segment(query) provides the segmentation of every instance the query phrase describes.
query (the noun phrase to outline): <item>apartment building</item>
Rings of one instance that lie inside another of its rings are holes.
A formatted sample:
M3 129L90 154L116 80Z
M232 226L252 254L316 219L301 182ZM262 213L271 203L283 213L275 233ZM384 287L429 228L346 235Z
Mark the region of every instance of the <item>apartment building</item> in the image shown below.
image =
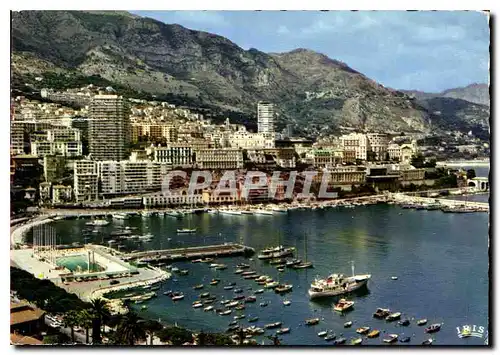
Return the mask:
M145 208L164 207L184 205L195 206L204 204L203 198L202 194L195 194L189 195L185 190L178 193L173 193L170 195L158 194L154 194L143 197L143 204Z
M234 132L229 134L227 140L230 148L253 149L275 148L274 142L275 140L273 134L269 133L252 133L245 130Z
M74 193L76 201L80 202L98 200L98 177L97 164L95 161L87 160L79 160L75 161L74 174Z
M354 155L355 159L363 160L367 160L368 141L367 136L361 133L352 133L350 134L341 136L340 139L341 146L344 152L348 152L346 155L350 157Z
M174 143L169 145L166 147L152 147L153 155L153 160L156 162L170 164L173 168L180 167L191 167L194 163L194 159L193 148L188 144Z
M388 138L386 134L380 133L367 133L366 135L368 142L368 147L370 151L374 153L375 160L382 161L386 161L388 142Z
M258 127L258 133L269 133L274 135L275 131L274 123L275 115L274 104L267 102L259 102L257 107Z
M70 186L58 185L54 185L52 188L52 203L55 204L69 202L72 200L72 187Z
M241 149L235 149L227 148L225 149L201 149L196 152L196 161L198 168L203 169L239 169L243 168L243 154Z
M59 128L55 129L50 129L43 133L37 134L36 133L31 135L31 148L32 154L43 158L46 155L50 155L59 154L65 156L74 157L82 155L82 149L81 134L79 130L74 128Z
M93 159L98 160L112 160L117 161L125 159L128 153L130 135L129 110L127 103L121 96L113 95L95 95L92 100L89 112L90 116L89 129L89 151Z

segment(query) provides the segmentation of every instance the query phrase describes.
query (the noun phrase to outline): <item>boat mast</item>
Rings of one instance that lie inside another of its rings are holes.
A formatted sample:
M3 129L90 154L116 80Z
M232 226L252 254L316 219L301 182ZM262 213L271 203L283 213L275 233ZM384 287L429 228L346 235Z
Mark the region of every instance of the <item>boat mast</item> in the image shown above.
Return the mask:
M307 262L307 232L304 237L305 249L305 262Z
M354 277L355 273L354 272L354 261L351 261L352 276Z

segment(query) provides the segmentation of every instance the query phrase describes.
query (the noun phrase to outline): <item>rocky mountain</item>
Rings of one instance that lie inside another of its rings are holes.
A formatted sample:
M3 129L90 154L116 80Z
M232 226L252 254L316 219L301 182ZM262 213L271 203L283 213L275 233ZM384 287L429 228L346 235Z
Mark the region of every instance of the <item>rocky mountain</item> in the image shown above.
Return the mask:
M292 124L297 131L313 136L323 133L330 133L345 129L361 129L388 132L426 132L443 127L434 125L428 108L418 100L412 100L407 94L384 87L342 63L310 50L299 49L286 53L265 53L255 49L244 50L224 37L121 12L33 11L12 12L12 73L17 82L29 81L34 75L43 77L44 81L32 84L38 87L43 86L56 73L70 80L76 77L98 78L121 87L158 95L180 98L193 105L200 105L224 112L235 113L254 124L256 119L256 104L260 99L275 102L279 112L278 125Z
M429 93L418 91L409 91L401 90L411 96L412 96L420 100L433 98L440 97L448 98L459 99L471 102L475 104L490 106L490 101L489 86L486 84L479 84L475 83L464 87L455 88L446 90L440 93Z

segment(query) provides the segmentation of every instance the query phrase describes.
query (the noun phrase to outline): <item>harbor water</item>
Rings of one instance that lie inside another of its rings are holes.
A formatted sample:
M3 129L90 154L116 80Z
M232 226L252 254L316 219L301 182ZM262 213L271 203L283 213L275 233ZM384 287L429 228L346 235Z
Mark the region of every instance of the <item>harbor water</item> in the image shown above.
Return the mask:
M281 273L264 261L239 257L219 259L214 262L228 265L227 270L215 270L204 263L179 262L173 266L190 271L186 276L175 274L157 290L158 297L133 306L141 315L196 330L224 332L236 314L245 314L246 318L239 321L242 326L255 325L261 327L269 323L281 321L292 332L280 336L282 343L288 345L329 345L316 334L323 330L329 330L348 339L358 336L355 331L357 327L366 326L382 331L380 338L362 340L365 345L382 345L383 332L411 336L410 345L417 345L432 336L424 333L424 328L416 325L417 319L428 318L428 324L443 323L441 331L432 335L435 345L482 345L485 339L457 337L457 327L467 325L488 326L489 279L488 274L488 245L489 215L485 213L454 214L435 211L405 209L392 205L379 204L352 208L339 207L322 210L297 210L271 215L234 215L212 214L188 215L181 219L168 216L134 217L127 220L114 220L109 226L95 227L96 232L91 231L85 220L62 220L53 223L60 243L88 242L108 244L110 233L127 225L136 235L152 234L152 240L140 242L129 240L121 242L127 250L150 250L238 242L259 250L269 246L281 244L298 248L294 256L314 262L314 269L293 270L287 269ZM269 290L257 295L257 302L246 304L246 309L224 316L192 308L192 303L205 291L217 297L214 308L224 308L218 301L234 298L234 291L222 289L233 281L246 297L262 286L233 273L240 262L248 263L260 275L268 275L279 281L293 284L293 292L280 296ZM364 294L348 296L355 301L353 310L345 315L333 311L332 300L310 301L306 291L316 276L325 277L332 273L351 274L351 260L357 274L370 273L372 277ZM372 318L372 314L379 307L402 313L404 318L411 318L411 326L405 327ZM168 290L185 292L185 299L176 303L162 293ZM307 318L321 318L319 325L308 327L303 324ZM176 230L182 228L197 228L195 234L177 234ZM216 287L209 284L214 277L222 281ZM344 329L343 324L347 321L353 321L352 328ZM260 317L256 323L248 323L248 319L254 316ZM262 336L255 339L269 344L270 340ZM204 284L203 290L194 290L193 285ZM290 300L292 305L284 306L282 300ZM268 307L260 307L260 302L268 302ZM267 330L265 335L273 335L275 331Z

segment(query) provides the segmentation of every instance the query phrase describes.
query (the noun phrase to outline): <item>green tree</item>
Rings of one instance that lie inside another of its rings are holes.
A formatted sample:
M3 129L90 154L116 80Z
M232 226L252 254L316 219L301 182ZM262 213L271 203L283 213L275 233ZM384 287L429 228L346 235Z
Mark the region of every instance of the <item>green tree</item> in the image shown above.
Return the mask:
M102 341L101 336L101 327L103 327L106 321L110 316L110 312L107 303L104 299L95 299L91 301L91 312L93 316L92 327L92 336L94 344L101 344Z
M79 323L79 316L77 311L73 310L68 312L64 315L64 325L65 327L69 327L71 331L71 338L72 342L75 342L74 329L74 327L78 325Z
M141 340L146 339L145 322L141 320L137 314L131 311L124 316L122 318L117 328L115 340L118 345L134 345Z
M419 154L415 154L417 155L413 155L411 159L411 165L415 167L416 168L420 168L424 167L424 159L423 155Z
M147 334L150 338L150 345L153 345L153 337L155 334L157 332L163 329L163 325L159 322L155 320L149 320L144 323L144 328Z
M94 315L93 317L93 315L89 309L84 309L78 312L78 321L80 326L85 329L86 333L86 343L89 344L89 329L92 328Z
M177 327L167 327L157 332L157 335L162 342L170 341L174 345L178 346L183 344L187 342L192 342L193 334L189 331L183 328Z

